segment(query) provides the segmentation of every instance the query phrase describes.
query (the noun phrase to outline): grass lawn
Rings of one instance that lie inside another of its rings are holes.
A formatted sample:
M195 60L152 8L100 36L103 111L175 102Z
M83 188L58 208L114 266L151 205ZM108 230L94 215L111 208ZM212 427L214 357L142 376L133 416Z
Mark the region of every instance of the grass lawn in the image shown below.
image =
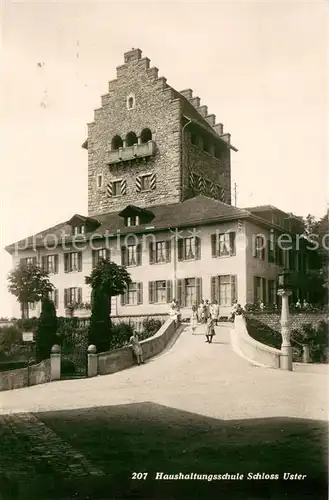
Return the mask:
M105 474L99 477L85 476L78 480L64 481L56 470L47 470L47 464L35 463L35 475L24 479L24 490L20 489L16 496L0 496L4 500L15 498L34 499L99 499L106 500L138 498L145 499L225 499L237 498L254 500L259 499L327 499L327 425L321 422L282 418L227 421L212 419L151 403L146 403L36 414L38 418L57 434L60 438L86 457L92 464ZM210 474L245 474L244 480L221 481L173 480L154 480L157 472L168 474ZM250 473L279 474L280 480L249 480L245 477ZM282 480L281 476L286 472L306 474L306 480ZM133 472L149 473L145 480L132 480ZM7 493L11 489L8 482Z

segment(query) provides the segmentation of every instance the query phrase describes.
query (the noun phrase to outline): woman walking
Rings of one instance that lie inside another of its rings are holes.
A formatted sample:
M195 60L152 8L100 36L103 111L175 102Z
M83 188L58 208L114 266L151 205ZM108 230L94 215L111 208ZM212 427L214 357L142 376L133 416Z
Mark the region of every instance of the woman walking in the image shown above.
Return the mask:
M195 333L196 328L198 321L198 309L196 305L194 304L192 307L192 312L190 321L191 325L192 335L196 334Z
M134 332L134 334L130 339L130 343L133 351L136 357L138 365L143 364L144 364L142 348L138 338L138 336L136 332Z
M211 343L212 343L213 337L215 334L214 321L211 315L209 315L206 325L206 342Z

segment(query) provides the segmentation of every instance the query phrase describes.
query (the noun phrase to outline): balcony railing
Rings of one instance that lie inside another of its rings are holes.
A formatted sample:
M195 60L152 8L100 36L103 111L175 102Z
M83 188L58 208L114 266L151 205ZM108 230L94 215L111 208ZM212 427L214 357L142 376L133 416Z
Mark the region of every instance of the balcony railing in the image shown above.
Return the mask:
M108 164L118 163L130 160L133 160L137 158L142 158L149 157L155 154L155 142L151 140L146 143L138 144L134 144L133 146L129 146L124 148L120 148L116 150L108 151Z

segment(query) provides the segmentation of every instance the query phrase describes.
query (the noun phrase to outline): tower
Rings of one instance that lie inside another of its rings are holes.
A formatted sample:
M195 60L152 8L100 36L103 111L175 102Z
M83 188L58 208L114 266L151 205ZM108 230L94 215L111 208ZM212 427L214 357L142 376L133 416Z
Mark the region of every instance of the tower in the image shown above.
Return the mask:
M158 77L158 69L150 66L150 60L142 55L141 49L133 49L124 54L124 65L117 67L117 78L109 82L108 93L101 97L101 107L94 112L94 121L88 125L88 137L83 146L88 152L88 214L92 216L98 214L119 211L132 204L142 207L175 203L200 193L219 199L227 203L231 203L230 182L230 152L233 148L230 144L230 134L223 134L223 126L215 123L215 115L208 115L207 106L200 106L200 99L194 96L191 89L178 92L168 85L165 77Z

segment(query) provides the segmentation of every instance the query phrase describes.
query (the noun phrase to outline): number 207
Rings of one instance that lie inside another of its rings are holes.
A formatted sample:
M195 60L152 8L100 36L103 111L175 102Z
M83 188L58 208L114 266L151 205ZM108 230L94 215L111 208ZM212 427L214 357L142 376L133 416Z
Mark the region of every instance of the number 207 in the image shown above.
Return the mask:
M137 480L145 479L144 480L147 478L148 474L147 472L145 473L141 473L133 472L132 475L132 479L134 480L138 479Z

